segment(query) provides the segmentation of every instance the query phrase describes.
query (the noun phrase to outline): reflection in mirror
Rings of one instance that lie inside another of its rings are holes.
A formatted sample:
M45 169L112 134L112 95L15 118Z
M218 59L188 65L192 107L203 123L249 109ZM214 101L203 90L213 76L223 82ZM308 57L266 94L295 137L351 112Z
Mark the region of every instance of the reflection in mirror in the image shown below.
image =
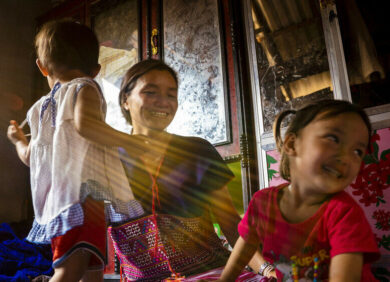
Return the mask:
M264 127L265 131L271 131L274 118L277 113L285 109L294 108L306 102L333 98L331 80L324 38L318 1L313 0L291 1L252 0L252 16L254 28L261 100L262 104Z
M164 61L177 71L179 78L179 107L175 118L168 128L169 132L176 133L180 135L197 136L204 138L214 144L221 143L229 141L229 128L227 100L225 93L225 89L222 61L219 17L217 0L192 1L182 0L169 0L163 2L164 42Z
M138 17L137 0L129 0L125 1L117 1L114 3L120 3L113 6L106 6L113 2L105 1L99 6L95 6L93 11L94 17L93 26L100 43L100 49L99 62L101 65L101 70L96 79L103 91L107 104L107 109L106 122L113 127L124 132L130 132L130 127L122 115L118 102L118 96L121 82L124 75L128 69L138 61Z
M346 0L336 1L337 10L346 61L351 92L353 102L359 104L364 107L371 107L390 103L390 96L388 92L390 88L390 39L387 25L382 23L387 22L388 14L388 9L385 8L386 1Z

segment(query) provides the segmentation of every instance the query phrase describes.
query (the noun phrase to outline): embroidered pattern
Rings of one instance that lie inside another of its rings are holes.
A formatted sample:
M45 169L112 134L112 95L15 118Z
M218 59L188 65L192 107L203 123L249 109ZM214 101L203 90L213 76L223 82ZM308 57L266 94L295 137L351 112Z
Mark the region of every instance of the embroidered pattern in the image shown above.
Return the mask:
M157 215L157 227L152 215L115 227L109 227L108 231L113 240L115 250L119 258L123 275L129 280L138 280L138 279L155 281L160 278L169 277L171 273L169 265L178 273L193 272L217 261L223 266L228 255L228 251L223 248L219 239L216 234L212 234L213 230L205 230L202 226L200 218L184 218L168 215ZM157 248L155 252L156 241L158 237ZM202 238L209 238L206 243ZM158 231L159 236L155 236Z

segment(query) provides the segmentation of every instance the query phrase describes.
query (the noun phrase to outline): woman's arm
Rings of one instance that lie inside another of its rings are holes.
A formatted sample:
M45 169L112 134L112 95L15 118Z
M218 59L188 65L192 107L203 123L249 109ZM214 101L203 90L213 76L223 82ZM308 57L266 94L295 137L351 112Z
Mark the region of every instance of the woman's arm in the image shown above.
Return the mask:
M211 209L215 217L228 241L231 246L235 246L237 238L239 237L238 230L238 225L241 220L241 218L238 214L234 206L230 195L226 186L225 185L222 189L216 190L211 194ZM262 256L259 250L257 248L257 252L253 252L252 256L248 258L249 263L248 265L256 272L259 270L261 265L266 262ZM276 278L276 274L274 270L269 274Z
M257 244L250 244L241 237L239 237L236 243L227 263L221 275L219 281L235 281L244 268L248 263L250 259L254 254L258 248L257 249Z
M361 281L361 276L363 265L363 253L345 253L341 254L335 256L331 259L329 273L329 282L336 282L341 281L345 282L352 281Z
M103 121L101 113L101 99L99 94L94 87L87 85L80 90L77 96L74 112L75 127L79 134L83 137L99 144L112 147L123 147L131 153L139 154L144 153L147 149L145 142L144 137L140 136L132 136L114 129Z

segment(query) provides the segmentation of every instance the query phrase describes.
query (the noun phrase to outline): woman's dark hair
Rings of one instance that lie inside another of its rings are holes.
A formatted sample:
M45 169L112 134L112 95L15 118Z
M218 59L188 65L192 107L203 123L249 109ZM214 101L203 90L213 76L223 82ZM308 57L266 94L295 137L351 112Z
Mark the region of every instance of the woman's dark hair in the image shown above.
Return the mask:
M356 113L362 118L369 132L369 138L368 142L369 144L372 128L368 116L360 107L347 101L337 100L323 100L305 106L298 110L286 110L278 114L274 122L273 129L276 145L278 150L281 155L280 167L280 174L283 179L290 180L290 169L288 157L283 150L283 141L281 133L281 125L284 118L291 114L295 114L288 126L285 136L292 133L298 136L299 132L311 122L320 114L323 114L321 119L325 119L345 113Z
M169 66L162 61L153 59L146 59L148 60L141 61L132 66L126 73L122 81L119 96L119 104L121 108L121 111L126 120L131 124L132 124L130 112L124 108L124 104L128 97L135 86L137 81L140 77L153 70L166 71L170 73L178 86L178 80L176 72Z
M94 32L86 26L69 19L62 20L58 20L45 23L40 29L35 38L35 45L37 56L41 62L48 70L50 74L56 73L58 75L67 70L76 69L80 70L87 75L92 75L98 66L99 50L99 45L98 40Z

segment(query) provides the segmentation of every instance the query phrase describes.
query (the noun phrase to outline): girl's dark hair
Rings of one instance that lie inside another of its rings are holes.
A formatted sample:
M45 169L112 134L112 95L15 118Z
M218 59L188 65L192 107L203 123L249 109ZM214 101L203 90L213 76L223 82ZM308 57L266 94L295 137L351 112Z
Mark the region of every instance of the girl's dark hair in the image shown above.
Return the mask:
M323 114L321 119L325 119L345 113L356 113L362 118L369 132L369 143L372 129L368 116L360 107L347 101L337 100L324 100L309 104L298 110L286 110L278 114L274 122L273 129L276 145L278 150L281 155L280 167L280 174L283 179L290 180L290 169L288 156L283 152L283 141L281 133L281 125L284 118L291 114L295 114L290 123L285 134L286 136L291 133L298 135L300 131L316 118L319 114Z
M92 75L98 66L99 50L99 45L98 40L94 32L86 26L69 19L62 20L58 20L45 23L40 29L35 38L35 45L37 56L41 62L48 70L50 74L56 73L58 75L67 70L76 69L80 70L87 75Z
M126 120L131 124L132 124L130 112L124 108L124 104L131 92L135 86L137 81L140 77L153 70L166 71L170 73L178 86L178 80L176 72L169 66L162 61L153 59L148 59L139 62L132 66L126 73L122 81L119 96L119 104L121 108L121 111Z

